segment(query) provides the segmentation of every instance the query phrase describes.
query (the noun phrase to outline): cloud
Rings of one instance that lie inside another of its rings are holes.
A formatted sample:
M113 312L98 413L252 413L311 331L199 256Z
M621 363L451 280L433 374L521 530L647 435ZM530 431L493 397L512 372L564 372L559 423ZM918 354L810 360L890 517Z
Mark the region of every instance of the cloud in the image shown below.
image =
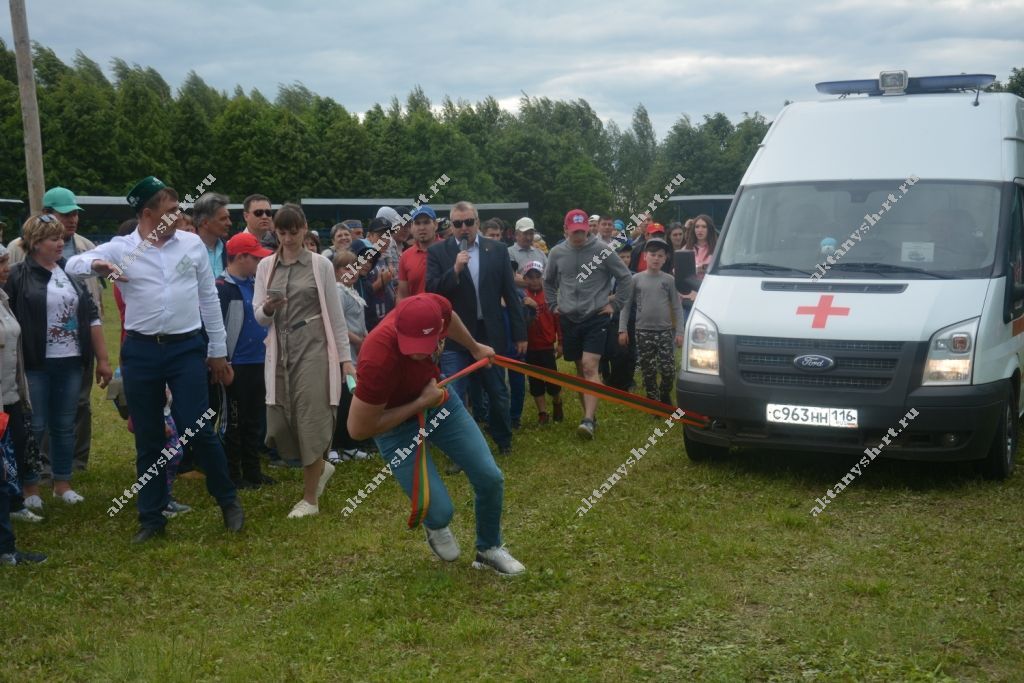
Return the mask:
M97 0L88 3L54 0L28 6L31 36L70 63L77 48L108 69L113 57L155 68L174 87L193 69L210 85L231 93L237 85L275 97L278 85L298 82L358 113L398 96L400 102L418 84L437 106L445 97L476 102L491 95L507 110L516 112L523 91L532 97L585 98L602 118L628 127L635 106L644 103L660 136L684 113L696 121L719 110L735 120L745 112L760 111L772 119L786 99L816 99L815 81L870 77L885 68L906 68L913 75L970 72L992 72L1005 81L1011 67L1022 67L1024 4L1018 1L938 0L922 11L920 3L907 0L839 0L784 7L750 1L693 4L654 0L598 2L443 3L433 0L412 5L394 0L338 4L301 0L284 5L270 0L223 0L214 6L197 0L180 0L162 10L166 16L143 28L137 5L123 0ZM10 45L9 27L2 27L0 34Z

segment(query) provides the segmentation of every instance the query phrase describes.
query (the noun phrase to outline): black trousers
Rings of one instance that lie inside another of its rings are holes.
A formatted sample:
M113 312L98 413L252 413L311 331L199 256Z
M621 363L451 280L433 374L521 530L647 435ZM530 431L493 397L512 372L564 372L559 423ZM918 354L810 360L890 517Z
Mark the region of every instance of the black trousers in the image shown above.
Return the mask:
M629 325L630 344L625 348L621 347L618 342L619 313L614 316L609 326L605 353L600 362L600 371L604 383L608 386L624 391L630 391L633 386L637 360L635 330L634 325Z
M372 439L361 441L356 440L351 437L347 428L347 421L353 396L343 380L342 391L337 412L337 417L332 445L332 449L339 451L344 449L369 448L375 446Z
M225 448L230 476L236 481L243 479L256 482L261 481L261 473L259 456L261 448L261 436L266 409L266 394L264 372L264 365L260 364L232 365L235 380L227 387L228 409L228 421L225 436Z
M0 554L6 554L15 552L15 538L9 514L10 508L11 498L4 483L0 483Z
M29 433L26 422L26 417L21 400L16 403L4 406L9 416L8 428L11 432L11 436L14 449L19 480L23 483L37 483L39 474L35 470L35 465L28 456L28 443ZM10 496L10 512L17 512L24 508L24 491Z

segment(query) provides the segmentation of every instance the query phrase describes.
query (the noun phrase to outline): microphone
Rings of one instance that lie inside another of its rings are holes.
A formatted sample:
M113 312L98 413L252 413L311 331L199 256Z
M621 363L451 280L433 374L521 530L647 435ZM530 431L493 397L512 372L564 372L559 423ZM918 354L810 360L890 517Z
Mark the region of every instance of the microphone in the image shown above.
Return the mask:
M468 250L469 244L467 238L464 237L459 240L459 248L460 252Z

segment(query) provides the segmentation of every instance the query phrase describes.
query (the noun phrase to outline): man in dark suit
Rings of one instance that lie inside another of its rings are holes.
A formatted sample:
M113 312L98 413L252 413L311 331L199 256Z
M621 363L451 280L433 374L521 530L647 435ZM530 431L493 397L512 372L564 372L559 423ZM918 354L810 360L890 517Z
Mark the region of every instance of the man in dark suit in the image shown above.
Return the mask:
M427 257L426 291L436 293L447 298L476 341L499 350L508 348L505 328L503 302L508 314L512 339L519 353L525 353L527 336L521 301L516 291L509 253L505 244L479 236L479 215L470 202L459 202L453 206L450 215L452 237L430 246ZM502 454L510 453L512 437L509 409L509 393L502 368L491 366L471 374L471 380L480 382L488 397L490 433ZM445 376L451 376L474 361L466 349L449 339L440 359L440 369ZM467 383L465 378L453 383L453 388L465 402Z

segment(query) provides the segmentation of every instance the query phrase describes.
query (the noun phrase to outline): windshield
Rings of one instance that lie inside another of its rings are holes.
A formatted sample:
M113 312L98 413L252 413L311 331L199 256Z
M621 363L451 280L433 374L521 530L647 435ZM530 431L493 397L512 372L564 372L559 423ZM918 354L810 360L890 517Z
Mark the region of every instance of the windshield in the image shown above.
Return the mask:
M743 188L718 248L718 259L712 272L758 276L769 273L774 277L857 278L889 278L910 279L987 277L992 273L1000 208L1000 186L991 184L951 181L929 181L912 178L908 180L824 182L752 186Z

